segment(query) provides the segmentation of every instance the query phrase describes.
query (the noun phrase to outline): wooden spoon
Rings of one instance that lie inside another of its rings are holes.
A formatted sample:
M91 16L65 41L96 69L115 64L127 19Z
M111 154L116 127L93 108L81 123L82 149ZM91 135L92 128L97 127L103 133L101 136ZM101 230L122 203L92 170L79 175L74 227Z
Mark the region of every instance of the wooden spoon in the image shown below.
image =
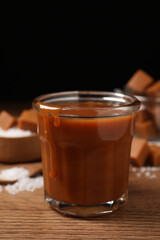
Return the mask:
M29 177L33 177L37 175L37 174L41 174L42 172L42 163L40 162L36 162L32 163L28 163L14 164L0 164L0 174L2 170L5 170L10 169L15 167L24 168L28 170L29 172ZM12 180L0 179L0 184L10 184L14 183L19 179L15 180Z

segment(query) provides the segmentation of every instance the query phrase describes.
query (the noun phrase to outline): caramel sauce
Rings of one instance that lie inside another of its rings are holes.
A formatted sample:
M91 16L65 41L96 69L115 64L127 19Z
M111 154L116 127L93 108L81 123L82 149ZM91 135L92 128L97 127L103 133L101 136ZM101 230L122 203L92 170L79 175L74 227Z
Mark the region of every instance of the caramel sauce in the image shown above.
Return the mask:
M38 116L38 125L41 144L42 159L45 190L50 197L56 200L68 203L84 205L96 204L103 203L107 201L115 200L128 190L128 174L130 151L131 143L133 135L133 128L134 114L112 117L106 117L107 115L114 114L114 112L123 110L114 109L104 103L88 102L77 103L73 102L69 104L60 104L53 106L37 103L41 113Z

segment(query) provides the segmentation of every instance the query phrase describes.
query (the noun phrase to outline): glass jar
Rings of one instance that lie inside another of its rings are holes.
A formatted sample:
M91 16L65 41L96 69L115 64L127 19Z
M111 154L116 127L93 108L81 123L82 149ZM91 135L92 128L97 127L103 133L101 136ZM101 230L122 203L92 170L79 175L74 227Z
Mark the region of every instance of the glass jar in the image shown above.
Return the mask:
M70 92L64 92L48 94L38 97L33 102L33 108L36 112L38 117L38 129L41 145L41 151L43 167L45 198L48 203L61 213L84 217L93 216L100 214L109 213L113 211L126 202L127 198L128 180L131 142L134 132L134 123L135 115L140 105L139 101L135 97L111 92L79 91L74 91Z

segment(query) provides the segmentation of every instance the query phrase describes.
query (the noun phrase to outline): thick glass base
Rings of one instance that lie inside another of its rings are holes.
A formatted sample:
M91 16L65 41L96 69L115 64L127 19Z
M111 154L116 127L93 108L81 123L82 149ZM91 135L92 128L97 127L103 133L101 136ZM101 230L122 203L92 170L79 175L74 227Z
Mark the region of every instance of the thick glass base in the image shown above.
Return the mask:
M91 217L106 214L112 213L113 211L117 209L121 206L127 201L128 193L129 192L127 192L117 199L113 201L109 201L101 204L95 205L82 205L70 204L63 202L61 202L51 198L48 194L45 194L45 199L47 203L48 203L55 209L59 212L65 215L67 215L79 217Z

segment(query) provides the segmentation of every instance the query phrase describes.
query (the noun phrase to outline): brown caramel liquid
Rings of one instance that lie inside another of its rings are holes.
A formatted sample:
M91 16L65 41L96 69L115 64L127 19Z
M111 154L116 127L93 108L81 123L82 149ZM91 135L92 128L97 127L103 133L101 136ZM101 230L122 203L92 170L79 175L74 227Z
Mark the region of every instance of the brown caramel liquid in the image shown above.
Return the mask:
M95 109L92 107L103 107L102 111L108 111L104 108L108 105L103 103L99 104L94 102L76 103L73 102L71 106L76 107L76 113L80 116L84 116L87 111L88 118L68 117L59 116L63 105L59 105L59 110L54 110L40 109L41 114L38 114L39 134L41 142L41 146L45 192L52 198L56 200L72 204L89 205L98 204L117 199L128 190L128 175L130 151L131 144L133 133L133 126L134 114L130 115L111 117L93 117L95 114ZM72 114L75 110L69 109L67 114Z

